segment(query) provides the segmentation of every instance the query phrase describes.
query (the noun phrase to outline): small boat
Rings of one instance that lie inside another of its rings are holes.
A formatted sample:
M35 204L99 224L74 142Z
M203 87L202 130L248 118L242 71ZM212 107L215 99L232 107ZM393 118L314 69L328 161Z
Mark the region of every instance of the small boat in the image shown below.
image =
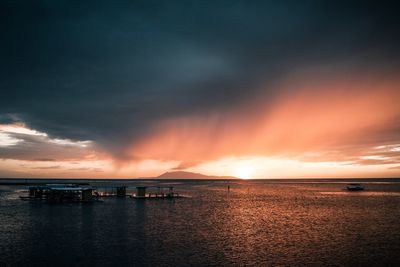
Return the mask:
M364 190L364 185L357 183L349 183L351 184L347 184L346 189L349 191L360 191Z

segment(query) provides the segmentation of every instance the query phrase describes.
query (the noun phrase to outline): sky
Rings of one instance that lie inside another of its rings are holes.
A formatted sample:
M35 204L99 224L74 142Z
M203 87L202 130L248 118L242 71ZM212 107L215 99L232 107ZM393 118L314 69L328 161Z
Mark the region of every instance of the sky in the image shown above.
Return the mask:
M192 171L210 175L235 176L242 178L323 178L346 177L400 177L400 18L394 1L243 1L234 0L130 1L31 1L1 0L0 5L0 177L119 178L152 177L167 171Z

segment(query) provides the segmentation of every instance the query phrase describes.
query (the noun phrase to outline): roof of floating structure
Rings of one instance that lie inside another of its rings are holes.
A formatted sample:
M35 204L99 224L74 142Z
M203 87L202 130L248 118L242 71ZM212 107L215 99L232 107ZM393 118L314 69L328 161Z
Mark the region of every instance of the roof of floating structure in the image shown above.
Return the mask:
M55 187L79 187L79 184L59 184L55 183L57 184L46 184L46 186L54 188Z
M40 189L44 190L63 191L76 191L89 190L93 190L94 188L90 186L85 187L71 186L68 184L56 184L58 185L52 184L48 184L50 185L42 186L32 186L28 188L33 189Z
M48 189L56 191L78 191L91 189L92 188L88 188L74 187L51 187Z

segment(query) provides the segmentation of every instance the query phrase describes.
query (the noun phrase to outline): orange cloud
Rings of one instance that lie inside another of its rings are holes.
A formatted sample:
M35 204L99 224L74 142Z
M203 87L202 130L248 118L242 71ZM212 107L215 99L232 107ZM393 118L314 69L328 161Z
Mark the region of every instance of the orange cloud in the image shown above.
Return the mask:
M266 90L259 90L260 93L241 105L220 110L180 116L167 119L152 127L147 134L127 145L126 150L121 152L122 156L117 158L100 150L94 142L51 138L45 133L39 132L21 125L0 125L0 177L123 177L154 176L170 169L186 170L213 175L231 175L245 178L326 177L395 177L400 175L400 97L400 81L396 79L367 78L355 75L350 79L321 79L314 81L309 78L294 78Z
M173 118L164 121L155 127L148 135L130 145L127 150L127 154L136 158L149 158L163 160L178 160L192 162L215 160L223 157L256 155L261 156L282 156L309 159L313 161L325 161L329 160L340 161L352 160L369 153L374 146L400 143L399 129L400 109L400 81L396 79L369 79L357 76L346 80L313 81L309 79L294 79L281 84L277 90L282 93L271 98L267 93L255 96L254 100L239 107L233 107L229 111Z

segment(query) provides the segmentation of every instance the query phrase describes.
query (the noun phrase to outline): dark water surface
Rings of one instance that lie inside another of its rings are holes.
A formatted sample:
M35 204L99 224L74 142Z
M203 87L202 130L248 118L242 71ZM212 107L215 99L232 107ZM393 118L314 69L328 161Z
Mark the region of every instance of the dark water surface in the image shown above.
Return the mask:
M186 181L173 183L177 191L191 197L172 200L141 200L109 198L102 202L83 204L51 204L26 202L18 199L24 186L0 186L0 266L220 266L400 266L400 182L366 183L366 192L344 192L344 183L285 183L266 181ZM229 183L231 191L226 191Z

